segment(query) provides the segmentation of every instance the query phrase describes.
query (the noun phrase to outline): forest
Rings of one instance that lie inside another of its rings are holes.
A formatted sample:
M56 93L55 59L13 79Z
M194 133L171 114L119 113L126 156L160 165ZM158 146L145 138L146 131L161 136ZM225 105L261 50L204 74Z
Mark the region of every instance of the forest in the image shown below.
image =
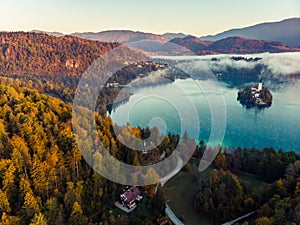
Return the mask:
M218 224L224 222L229 221L251 212L255 212L255 224L300 224L300 156L294 152L284 152L280 149L278 152L271 148L265 148L262 150L255 149L227 148L224 147L215 159L213 172L207 175L206 178L199 182L199 192L195 195L194 206ZM265 183L255 188L249 183L245 182L239 182L238 176L244 173L251 176L257 177ZM199 148L195 155L197 157L201 156L206 147ZM242 225L252 224L246 221Z
M125 215L119 218L109 214L114 202L117 198L122 186L107 180L99 175L85 162L75 142L71 127L71 105L65 103L58 99L39 94L36 90L0 85L1 108L0 113L0 153L1 157L0 164L0 198L1 224L115 224L156 224L157 219L164 217L164 201L155 195L153 186L147 186L143 188L145 195L145 201L140 208L134 215L129 217ZM118 145L111 131L111 118L98 116L99 134L105 143L111 146L116 145L111 148L112 153L129 160L137 157L134 151L128 153L122 146ZM178 137L172 136L166 137L162 148L171 150ZM148 132L136 129L137 133ZM156 176L150 173L149 179L155 179L150 176ZM158 206L160 201L163 205Z
M19 32L0 32L0 70L1 82L4 84L9 84L26 87L33 88L37 90L41 93L51 94L62 99L64 102L71 102L79 80L83 73L94 60L108 51L120 45L117 43L106 43L95 41L90 41L71 36L57 37L41 33Z
M60 74L78 77L96 58L115 47L120 45L117 43L108 43L86 40L72 36L56 37L41 33L21 32L0 32L0 68L1 74L10 75L22 75L26 74L37 75L43 75L60 76Z

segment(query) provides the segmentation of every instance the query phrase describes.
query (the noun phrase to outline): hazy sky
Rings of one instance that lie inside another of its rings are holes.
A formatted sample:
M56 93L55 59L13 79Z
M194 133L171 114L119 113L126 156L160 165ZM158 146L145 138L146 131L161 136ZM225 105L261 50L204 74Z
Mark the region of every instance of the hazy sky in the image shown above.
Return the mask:
M295 17L300 17L300 0L251 0L247 1L235 0L123 0L14 0L0 0L1 11L0 16L0 30L11 31L21 30L28 31L35 29L49 31L56 31L67 33L89 31L97 32L105 30L122 29L126 29L157 33L174 32L180 32L192 34L200 36L210 34L214 34L231 28L248 26L267 21L278 21L286 18Z

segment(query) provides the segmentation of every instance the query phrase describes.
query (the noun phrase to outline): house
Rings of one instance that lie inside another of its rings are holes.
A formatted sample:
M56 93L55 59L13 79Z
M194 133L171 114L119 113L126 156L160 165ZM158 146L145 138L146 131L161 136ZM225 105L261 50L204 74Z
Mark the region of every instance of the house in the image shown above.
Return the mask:
M120 202L123 206L129 208L127 209L132 209L137 206L137 201L140 201L143 197L139 194L141 194L140 190L135 186L131 186L133 187L128 187L124 189L122 194L120 196Z

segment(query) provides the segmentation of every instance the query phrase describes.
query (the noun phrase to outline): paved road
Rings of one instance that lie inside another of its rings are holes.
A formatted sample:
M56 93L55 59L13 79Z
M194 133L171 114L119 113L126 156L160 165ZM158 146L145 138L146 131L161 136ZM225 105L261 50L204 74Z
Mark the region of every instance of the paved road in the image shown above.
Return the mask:
M179 172L183 166L183 161L181 157L179 156L177 156L177 163L176 167L172 172L165 176L166 177L160 178L161 187L162 185L163 187L165 183Z
M166 214L175 225L184 225L184 223L182 223L182 221L178 219L174 213L169 207L167 203L166 202L166 207L165 212Z
M248 217L256 212L253 212L249 213L234 220L227 222L221 225L232 225L239 221L240 220L241 220Z
M161 186L162 186L170 179L178 173L181 169L183 165L183 161L179 155L178 158L177 165L176 167L171 173L160 179ZM174 213L170 208L166 202L166 207L165 212L166 214L175 225L184 225L184 223L180 220L177 217ZM232 225L241 220L250 216L256 212L252 212L247 214L235 219L235 220L230 221L223 224L221 225Z

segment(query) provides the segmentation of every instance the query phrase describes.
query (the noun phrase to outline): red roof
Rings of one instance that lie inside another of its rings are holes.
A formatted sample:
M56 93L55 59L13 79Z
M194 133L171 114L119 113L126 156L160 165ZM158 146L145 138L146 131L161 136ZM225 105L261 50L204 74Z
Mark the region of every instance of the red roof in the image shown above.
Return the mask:
M124 193L123 194L126 198L126 199L125 203L128 204L129 204L136 199L137 196L140 195L140 191L139 190L136 186L133 186L130 188Z

